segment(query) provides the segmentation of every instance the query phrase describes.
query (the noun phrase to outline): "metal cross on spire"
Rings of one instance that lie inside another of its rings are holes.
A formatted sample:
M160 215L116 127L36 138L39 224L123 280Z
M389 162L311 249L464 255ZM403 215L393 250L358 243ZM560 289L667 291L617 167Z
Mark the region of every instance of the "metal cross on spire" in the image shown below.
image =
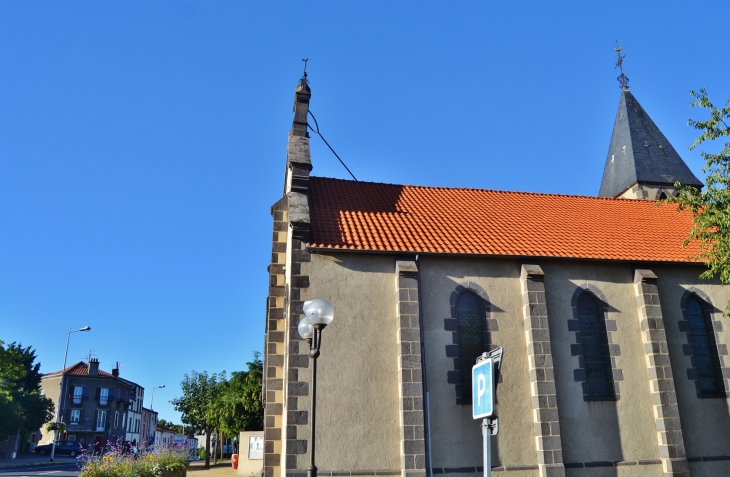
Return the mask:
M623 50L623 46L619 46L616 40L616 47L613 49L617 52L618 58L614 68L619 67L621 74L617 78L618 82L620 83L620 87L624 90L629 90L628 82L629 84L629 78L625 74L622 69L622 62L626 55L621 55L621 51Z
M308 58L305 58L301 60L304 62L304 70L302 80L303 82L307 82L307 74L306 70L307 66Z

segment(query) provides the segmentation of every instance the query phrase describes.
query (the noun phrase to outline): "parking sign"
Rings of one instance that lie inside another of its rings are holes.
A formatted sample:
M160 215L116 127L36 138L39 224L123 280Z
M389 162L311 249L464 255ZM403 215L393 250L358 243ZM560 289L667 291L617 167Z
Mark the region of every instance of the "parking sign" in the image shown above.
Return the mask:
M472 372L472 385L473 415L473 419L479 419L491 417L494 411L493 372L493 362L492 358L488 358L473 365Z

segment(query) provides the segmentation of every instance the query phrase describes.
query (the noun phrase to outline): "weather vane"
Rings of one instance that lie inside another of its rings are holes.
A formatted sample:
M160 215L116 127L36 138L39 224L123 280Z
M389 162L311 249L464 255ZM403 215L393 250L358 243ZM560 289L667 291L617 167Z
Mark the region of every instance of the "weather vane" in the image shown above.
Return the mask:
M622 62L626 55L621 55L621 51L623 50L623 46L619 46L616 40L616 47L613 48L617 52L618 58L614 68L619 67L621 74L617 78L618 82L620 83L620 87L624 90L629 90L628 82L629 84L629 78L625 74L622 69Z
M301 60L304 62L304 70L302 80L305 82L307 82L307 74L306 70L307 66L308 58L305 58Z

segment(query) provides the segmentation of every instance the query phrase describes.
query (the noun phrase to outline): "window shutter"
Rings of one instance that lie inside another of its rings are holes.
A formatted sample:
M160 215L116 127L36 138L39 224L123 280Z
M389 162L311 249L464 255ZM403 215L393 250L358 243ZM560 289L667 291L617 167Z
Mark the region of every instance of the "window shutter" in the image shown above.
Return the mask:
M117 389L117 399L116 397L117 402L120 402L121 400L121 389Z
M125 401L128 405L129 403L129 393L127 392L125 392L124 399L124 403Z
M96 400L99 401L100 399L101 388L99 387L97 387L96 390Z
M83 388L82 397L84 399L88 399L88 389L85 385Z

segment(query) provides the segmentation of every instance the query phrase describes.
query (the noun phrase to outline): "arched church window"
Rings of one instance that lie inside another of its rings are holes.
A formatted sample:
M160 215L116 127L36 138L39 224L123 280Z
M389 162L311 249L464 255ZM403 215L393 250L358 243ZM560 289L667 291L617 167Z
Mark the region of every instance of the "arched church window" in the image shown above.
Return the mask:
M472 400L472 382L471 378L472 368L479 356L486 351L485 335L486 315L484 302L482 298L471 292L466 292L457 298L457 331L459 351L459 364L462 404L470 404Z
M659 195L659 200L663 200L667 199L667 196L665 192L661 192L660 197Z
M587 400L609 400L615 398L612 370L609 352L607 331L602 309L597 298L591 292L585 292L579 298L577 304L582 352L584 363L587 396Z
M692 346L699 389L701 395L711 396L718 395L724 395L724 387L722 381L721 367L717 352L717 346L707 314L699 299L695 296L690 296L685 303L686 320L689 324L690 341Z

